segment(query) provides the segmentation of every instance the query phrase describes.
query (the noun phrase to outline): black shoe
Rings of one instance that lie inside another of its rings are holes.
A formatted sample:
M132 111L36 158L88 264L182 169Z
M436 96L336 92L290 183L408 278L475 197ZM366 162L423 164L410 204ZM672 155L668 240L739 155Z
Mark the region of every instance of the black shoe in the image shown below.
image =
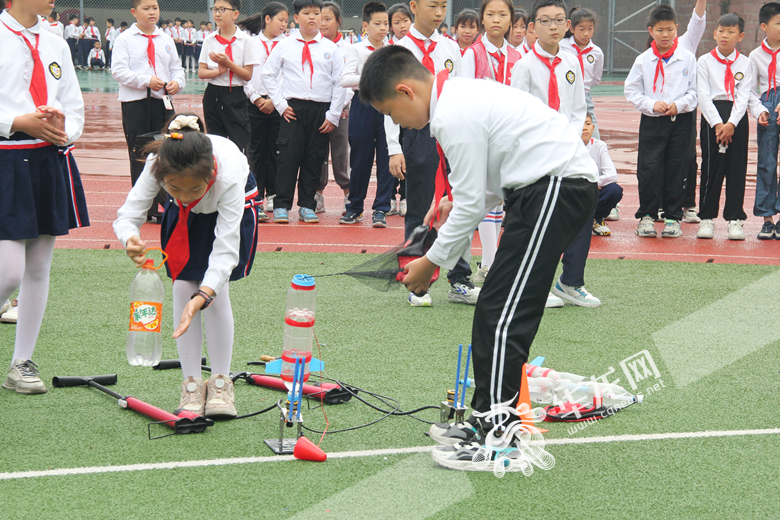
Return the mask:
M375 211L373 215L372 222L372 227L377 228L387 228L387 225L385 213L381 211Z
M765 221L757 237L760 240L767 240L775 238L775 234L776 230L774 223L771 221Z
M351 211L339 219L339 224L355 224L363 221L363 213L359 213Z

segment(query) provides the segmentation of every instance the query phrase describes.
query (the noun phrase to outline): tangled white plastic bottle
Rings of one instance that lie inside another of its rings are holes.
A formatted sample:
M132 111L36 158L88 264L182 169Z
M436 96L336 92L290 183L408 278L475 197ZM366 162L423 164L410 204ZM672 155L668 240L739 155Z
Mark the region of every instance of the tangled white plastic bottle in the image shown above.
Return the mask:
M308 381L312 356L312 349L313 329L315 321L316 287L313 276L300 274L294 276L287 296L287 306L285 314L285 321L282 360L281 377L288 389L292 390L296 358L302 358L305 364L303 382Z
M160 361L162 354L162 337L161 333L162 305L164 298L164 287L161 279L157 272L152 259L147 259L145 263L134 278L130 287L130 319L126 350L128 364L136 366L152 366Z
M575 384L565 380L559 380L555 382L555 388L556 404L562 403L567 401L576 402L586 405L592 404L598 406L616 406L621 407L635 402L642 403L643 399L642 395L634 395L618 385L612 384L607 384L595 381L583 381Z

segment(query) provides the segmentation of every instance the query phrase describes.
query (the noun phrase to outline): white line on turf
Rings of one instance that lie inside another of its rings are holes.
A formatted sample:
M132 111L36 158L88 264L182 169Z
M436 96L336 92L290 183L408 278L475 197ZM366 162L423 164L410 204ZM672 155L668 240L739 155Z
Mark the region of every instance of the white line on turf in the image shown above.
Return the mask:
M204 460L181 461L111 466L102 466L71 468L64 468L49 470L0 473L0 480L10 480L26 478L91 474L151 470L233 465L244 464L291 461L295 460L292 455L282 456L246 457ZM780 428L762 429L719 431L684 432L570 438L549 439L543 442L547 445L558 445L665 440L673 440L693 438L708 438L780 434ZM339 452L329 453L327 458L335 459L408 454L430 452L435 446L420 446L416 447Z

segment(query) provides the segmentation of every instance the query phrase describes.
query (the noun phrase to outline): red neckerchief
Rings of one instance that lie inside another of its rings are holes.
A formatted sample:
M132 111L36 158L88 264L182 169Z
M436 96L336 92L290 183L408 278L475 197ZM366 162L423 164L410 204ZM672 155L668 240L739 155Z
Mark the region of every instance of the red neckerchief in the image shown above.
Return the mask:
M338 34L337 36L332 42L336 44L342 39L342 35L339 31L337 34Z
M8 25L3 22L6 28L13 33L21 37L30 50L33 58L33 71L29 90L32 96L33 101L36 107L44 106L48 104L48 93L44 69L38 49L40 35L36 33L36 41L34 47L26 37L21 32L11 29Z
M271 51L272 51L279 42L278 40L272 41L271 49L269 51L267 44L265 40L260 39L260 40L263 45L266 52L266 55L269 56Z
M735 50L736 54L735 59L730 61L727 59L721 59L718 55L717 49L713 49L710 54L720 63L726 66L724 82L724 88L729 96L729 93L733 101L735 98L735 79L732 71L731 66L739 56L739 52Z
M424 41L414 37L411 33L407 33L407 37L409 37L417 46L423 54L422 65L427 69L433 74L435 74L435 70L434 63L430 55L435 48L438 43L433 40L426 51Z
M653 88L653 92L656 92L656 84L659 74L662 76L662 86L661 91L662 93L665 83L665 76L663 62L672 57L678 46L678 40L675 39L672 46L669 51L662 55L658 51L655 41L651 42L651 47L654 54L658 59L654 79Z
M437 141L436 145L439 158L439 162L435 180L435 192L434 199L435 208L434 213L436 222L439 222L438 209L441 196L446 193L450 202L453 199L449 182L446 172L446 167L445 156L442 147ZM435 79L436 83L437 101L442 91L445 82L449 76L449 71L445 68L437 74ZM433 228L433 219L429 227Z
M536 49L535 45L531 47L533 52L537 57L538 59L548 67L550 75L548 86L548 106L554 110L558 111L560 107L560 101L558 85L555 69L562 61L560 57L555 57L552 62L547 58L541 56Z
M525 41L523 43L523 49L525 54L527 54L531 52L528 48Z
M225 52L229 59L233 61L232 45L236 40L235 34L229 41L225 38L218 34L215 35L217 41L222 45L226 45ZM232 70L229 70L229 85L232 90L232 81L234 73Z
M468 47L464 49L461 49L460 52L462 57L464 56L466 51L467 51L469 47Z
M317 40L312 40L306 41L302 39L298 38L298 41L303 42L304 46L302 50L302 71L305 71L305 65L308 61L310 68L310 88L313 88L313 62L309 45L317 43Z
M777 57L779 52L780 54L780 49L774 51L767 45L765 40L761 43L761 48L767 53L771 55L771 58L768 69L768 90L777 90L777 81L776 77L777 73Z
M150 66L152 67L156 75L156 65L155 48L153 40L157 35L149 35L142 33L138 33L142 36L148 39L147 50L148 61Z
M573 46L578 55L579 65L580 63L582 73L584 79L584 64L583 55L588 54L593 48L593 46L590 46L584 49L580 49L576 42L573 45Z
M171 273L171 277L174 282L188 262L190 257L188 226L188 218L191 211L206 195L214 183L216 178L217 173L216 158L215 161L215 170L214 177L209 183L206 191L203 196L184 207L180 201L176 201L179 207L179 212L178 221L167 243L165 252L168 256L168 265Z
M506 55L502 54L500 48L496 53L492 53L488 52L488 54L497 60L498 64L498 69L492 66L492 61L490 63L494 73L495 80L500 83L504 85L504 74L506 59Z

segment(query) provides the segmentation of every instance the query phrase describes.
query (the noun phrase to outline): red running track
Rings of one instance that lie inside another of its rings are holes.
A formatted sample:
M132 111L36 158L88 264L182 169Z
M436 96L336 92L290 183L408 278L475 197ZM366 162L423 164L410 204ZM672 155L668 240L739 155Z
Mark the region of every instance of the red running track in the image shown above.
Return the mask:
M593 237L590 257L776 265L780 264L780 241L759 241L755 238L761 226L761 219L751 216L745 224L746 242L733 242L726 239L726 221L717 220L715 238L711 240L696 239L697 224L682 224L683 237L675 239L660 239L661 223L655 225L660 235L655 239L642 239L635 236L636 221L632 215L638 205L635 171L637 133L639 116L622 97L596 98L597 111L602 129L602 138L609 143L610 151L620 173L619 180L624 189L620 221L608 223L613 232L611 237ZM112 230L111 224L130 187L128 164L121 127L116 127L117 118L121 118L115 96L107 94L84 94L89 117L84 136L77 144L76 157L81 169L92 223L90 227L72 231L70 235L57 239L57 247L90 249L115 248L121 247ZM321 224L305 224L298 221L296 211L291 212L291 223L286 225L267 223L261 224L258 234L258 251L379 253L403 241L403 218L399 216L388 217L388 229L375 229L370 226L370 211L366 212L366 219L363 223L349 226L337 224L343 207L341 190L332 181L325 192L327 212L320 215ZM755 191L755 141L752 137L745 208L747 213L751 213ZM200 112L200 98L196 96L179 96L178 107ZM159 245L159 226L147 224L142 227L142 236L154 245ZM481 255L478 233L474 240L473 255ZM368 208L373 200L374 183L369 187Z

